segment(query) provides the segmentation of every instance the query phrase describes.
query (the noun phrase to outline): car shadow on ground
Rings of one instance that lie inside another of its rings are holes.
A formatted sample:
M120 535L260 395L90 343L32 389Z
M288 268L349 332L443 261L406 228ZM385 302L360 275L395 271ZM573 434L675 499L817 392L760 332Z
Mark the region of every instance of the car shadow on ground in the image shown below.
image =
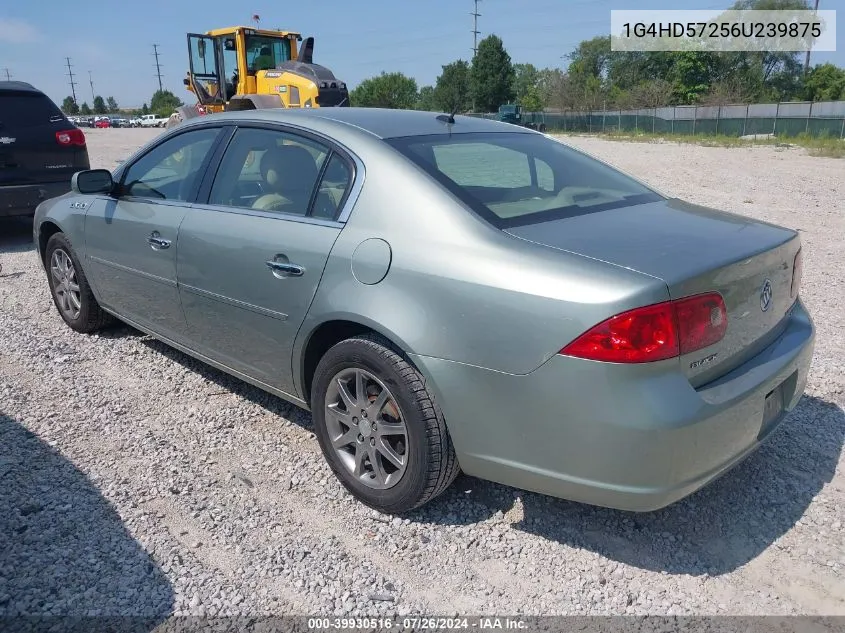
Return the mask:
M51 617L56 616L98 617L79 626L90 631L104 622L100 618L132 616L121 623L120 630L153 630L173 611L174 591L166 576L140 544L128 533L116 511L101 495L94 483L68 460L12 418L0 412L0 618L14 629L17 616ZM35 631L38 621L27 620ZM44 631L51 623L42 621Z
M235 394L309 431L314 431L310 413L301 408L235 377L229 375L174 348L151 337L142 340L146 345L156 352L162 355L219 386L221 390ZM132 332L144 336L131 328L128 329Z
M686 499L653 513L633 513L589 506L532 493L462 475L441 497L406 516L415 522L448 525L469 525L487 520L498 512L512 514L521 504L521 516L511 527L550 540L595 552L610 559L639 568L670 573L719 575L729 573L760 555L796 524L817 494L833 478L845 440L845 412L834 403L812 396L804 396L796 408L763 446L727 474ZM314 430L309 412L228 375L152 338L143 341L154 350L222 387L310 431Z
M8 217L6 218L0 218L0 264L3 264L2 255L6 254L26 252L33 249L32 226L32 218L28 217ZM9 272L7 271L0 271L0 277Z

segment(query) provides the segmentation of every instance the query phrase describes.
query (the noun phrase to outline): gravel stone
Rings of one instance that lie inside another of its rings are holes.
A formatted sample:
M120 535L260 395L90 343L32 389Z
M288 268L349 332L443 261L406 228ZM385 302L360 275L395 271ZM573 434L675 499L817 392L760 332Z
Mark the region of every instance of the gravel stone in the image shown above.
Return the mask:
M666 143L621 143L586 137L565 138L670 194L799 229L806 252L802 294L819 328L806 397L767 444L732 471L688 499L655 513L631 514L567 502L461 476L441 499L403 518L379 515L351 498L323 462L308 413L200 363L128 327L118 326L94 336L80 336L66 327L53 307L26 221L0 221L0 614L133 615L162 618L172 613L221 616L295 612L345 616L469 613L573 614L843 614L845 590L845 483L842 448L845 437L845 337L841 332L845 271L845 160L810 157L797 148L722 148ZM110 167L161 131L140 129L86 130L93 167Z

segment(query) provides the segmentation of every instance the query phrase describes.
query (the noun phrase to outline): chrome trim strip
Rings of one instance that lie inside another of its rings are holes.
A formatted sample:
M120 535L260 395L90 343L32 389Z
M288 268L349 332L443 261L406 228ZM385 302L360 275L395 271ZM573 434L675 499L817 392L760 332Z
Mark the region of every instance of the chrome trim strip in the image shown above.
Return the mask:
M87 258L102 265L119 270L140 276L146 279L160 283L174 288L178 286L177 281L161 277L113 262L91 255L87 255Z
M275 311L238 300L185 284L179 284L180 288L198 296L211 299L259 314L263 316L268 316L283 321L289 319L287 314Z

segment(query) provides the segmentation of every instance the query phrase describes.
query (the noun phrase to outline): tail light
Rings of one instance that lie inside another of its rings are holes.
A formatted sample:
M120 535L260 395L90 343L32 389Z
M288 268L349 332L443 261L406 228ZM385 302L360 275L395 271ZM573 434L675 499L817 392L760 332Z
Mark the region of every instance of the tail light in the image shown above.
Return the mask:
M56 140L60 145L67 146L86 146L86 139L84 133L78 128L68 130L60 131L55 133Z
M798 252L796 254L794 259L792 280L791 289L791 298L794 299L798 296L803 273L803 260L802 249L799 248Z
M561 350L558 354L598 361L622 363L639 363L659 361L690 353L714 344L723 338L727 328L727 311L722 297L717 293L708 293L679 300L661 303L634 309L610 318L587 331Z

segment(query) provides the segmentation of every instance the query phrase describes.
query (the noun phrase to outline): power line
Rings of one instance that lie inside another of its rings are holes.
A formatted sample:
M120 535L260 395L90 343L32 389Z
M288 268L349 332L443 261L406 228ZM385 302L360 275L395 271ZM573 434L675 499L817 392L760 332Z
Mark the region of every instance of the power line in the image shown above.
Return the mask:
M157 49L158 45L157 44L153 44L154 51L154 55L156 60L156 72L158 80L159 87L159 91L162 92L163 90L161 74L160 68L161 66L159 62L159 54Z
M473 17L473 59L474 59L477 53L477 39L480 32L478 30L478 17L482 16L478 11L478 2L481 0L474 0L474 10L471 14Z
M77 100L75 92L75 87L77 84L74 80L74 75L72 70L72 66L70 62L70 58L66 56L66 60L68 71L67 76L69 76L69 82L71 87L72 93L73 102L77 104Z

